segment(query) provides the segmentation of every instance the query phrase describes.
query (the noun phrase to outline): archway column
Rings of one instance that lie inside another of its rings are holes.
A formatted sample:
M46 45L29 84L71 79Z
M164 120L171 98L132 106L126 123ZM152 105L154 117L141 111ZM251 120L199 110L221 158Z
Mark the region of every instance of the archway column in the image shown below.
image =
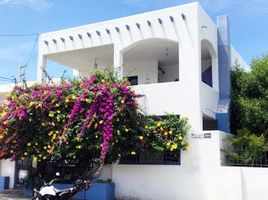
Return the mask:
M120 49L115 46L114 49L114 63L113 61L114 66L114 70L115 74L118 79L123 79L123 55Z

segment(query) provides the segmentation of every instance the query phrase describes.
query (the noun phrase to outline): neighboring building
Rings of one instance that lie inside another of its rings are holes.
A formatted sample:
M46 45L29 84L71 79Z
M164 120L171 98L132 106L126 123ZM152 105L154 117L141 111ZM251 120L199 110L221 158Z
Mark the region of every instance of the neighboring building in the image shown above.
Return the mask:
M250 197L257 189L253 187L248 189L252 184L251 170L247 169L221 166L221 157L222 139L229 133L228 118L230 79L230 69L233 64L239 64L246 68L246 64L230 44L228 16L219 16L216 25L199 4L195 2L188 4L108 21L52 32L41 34L39 39L38 82L44 81L45 76L43 69L47 69L47 61L50 60L73 69L75 76L88 76L90 70L97 69L114 68L119 78L128 77L137 93L145 95L140 101L143 110L148 114L165 115L165 113L174 113L188 118L192 127L189 139L191 151L181 153L180 163L162 163L158 165L152 165L114 164L105 168L105 176L112 179L116 185L116 199L186 200L225 200L264 199L259 197L254 198ZM1 175L6 175L5 161L1 168ZM14 173L14 165L10 171ZM264 173L259 171L254 174ZM264 188L264 183L259 189ZM245 188L249 191L245 194Z

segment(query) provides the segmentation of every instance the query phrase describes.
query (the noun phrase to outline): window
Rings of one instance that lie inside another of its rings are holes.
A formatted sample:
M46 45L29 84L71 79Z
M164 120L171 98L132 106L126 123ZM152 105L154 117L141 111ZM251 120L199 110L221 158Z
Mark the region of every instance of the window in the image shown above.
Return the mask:
M134 164L161 165L180 165L180 151L175 151L177 152L172 152L154 153L147 153L132 155L126 156L121 158L119 162L119 164Z
M129 76L131 77L127 77L127 78L131 85L138 85L138 76Z

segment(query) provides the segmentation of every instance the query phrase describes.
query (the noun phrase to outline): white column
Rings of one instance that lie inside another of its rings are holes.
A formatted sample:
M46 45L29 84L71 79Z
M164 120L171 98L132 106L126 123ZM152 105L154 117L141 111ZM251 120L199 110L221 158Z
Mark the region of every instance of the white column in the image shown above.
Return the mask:
M117 48L115 46L114 51L114 70L115 74L118 78L119 79L123 79L123 55L121 51Z
M45 81L45 74L44 70L46 70L47 60L46 60L47 58L43 55L42 54L38 56L38 60L37 73L37 80L40 84L41 83Z

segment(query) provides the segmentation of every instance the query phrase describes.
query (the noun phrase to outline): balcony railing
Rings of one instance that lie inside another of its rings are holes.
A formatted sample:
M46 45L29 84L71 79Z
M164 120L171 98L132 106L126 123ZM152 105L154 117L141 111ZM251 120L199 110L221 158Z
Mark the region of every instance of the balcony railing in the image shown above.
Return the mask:
M268 152L267 150L259 149L233 149L233 150L226 152L224 152L224 157L225 163L224 161L223 165L228 166L237 166L256 167L268 167Z

